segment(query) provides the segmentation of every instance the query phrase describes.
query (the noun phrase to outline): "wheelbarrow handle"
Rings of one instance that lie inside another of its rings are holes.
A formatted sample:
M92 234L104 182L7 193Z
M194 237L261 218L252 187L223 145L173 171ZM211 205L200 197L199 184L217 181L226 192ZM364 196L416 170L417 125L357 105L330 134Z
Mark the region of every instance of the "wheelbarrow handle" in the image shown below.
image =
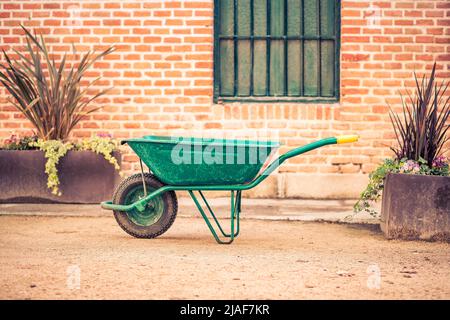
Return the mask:
M294 149L287 152L279 157L279 161L280 163L290 158L304 153L326 145L348 143L358 141L359 137L358 135L341 135L343 136L331 137L327 138L316 141L311 143Z
M280 156L268 166L266 168L256 179L248 185L252 187L257 185L269 175L286 160L304 153L318 148L326 145L335 144L339 144L353 142L358 141L359 137L358 135L341 135L343 136L331 137L327 138L316 141L311 143L291 150Z
M336 137L336 142L337 144L350 143L355 142L359 140L359 136L357 135L341 135Z

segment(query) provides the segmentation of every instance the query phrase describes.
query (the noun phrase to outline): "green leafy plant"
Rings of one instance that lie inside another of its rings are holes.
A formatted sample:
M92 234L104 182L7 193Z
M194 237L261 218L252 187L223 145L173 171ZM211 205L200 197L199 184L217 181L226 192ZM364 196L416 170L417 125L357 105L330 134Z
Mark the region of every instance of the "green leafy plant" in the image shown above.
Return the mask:
M119 146L117 141L110 138L111 137L97 135L89 139L83 139L80 143L76 145L76 150L89 150L98 154L101 154L107 161L113 165L116 170L121 170L117 160L113 155L113 151L117 150Z
M376 217L378 213L371 207L381 196L387 174L394 173L449 176L449 160L442 153L444 145L450 139L447 134L449 128L450 110L450 98L446 93L450 82L442 81L439 86L435 80L436 62L432 69L430 77L428 81L424 75L420 82L415 72L414 76L416 85L416 91L413 97L408 90L406 100L402 95L402 115L397 115L391 107L389 114L398 145L391 148L395 155L394 159L387 159L373 172L369 176L369 183L365 190L361 193L360 198L354 206L355 212L365 211Z
M47 182L47 186L53 194L61 196L61 193L58 188L60 183L58 175L57 165L59 161L67 152L73 148L73 145L70 143L65 143L59 140L47 140L39 139L35 142L32 142L30 145L39 149L43 151L46 159L45 170L48 177Z
M95 99L105 94L108 89L99 92L92 96L88 95L88 91L100 78L95 79L82 88L81 81L90 67L98 60L114 51L114 47L110 47L97 55L90 51L84 54L79 62L70 66L66 63L67 53L62 58L57 64L49 52L43 36L34 35L22 26L25 34L26 46L25 53L12 49L19 58L15 61L3 49L3 54L7 64L0 64L0 81L13 97L10 101L35 127L38 138L42 140L66 140L72 130L83 117L97 110L102 107L89 108L89 104ZM74 48L73 55L77 55Z

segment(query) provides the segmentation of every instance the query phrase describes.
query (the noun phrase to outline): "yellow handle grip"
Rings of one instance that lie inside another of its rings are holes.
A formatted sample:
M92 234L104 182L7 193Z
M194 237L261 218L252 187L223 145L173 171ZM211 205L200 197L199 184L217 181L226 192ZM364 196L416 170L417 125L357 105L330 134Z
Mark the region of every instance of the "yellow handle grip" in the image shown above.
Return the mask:
M337 144L348 143L354 142L358 141L359 137L358 135L341 135L336 137L337 143Z

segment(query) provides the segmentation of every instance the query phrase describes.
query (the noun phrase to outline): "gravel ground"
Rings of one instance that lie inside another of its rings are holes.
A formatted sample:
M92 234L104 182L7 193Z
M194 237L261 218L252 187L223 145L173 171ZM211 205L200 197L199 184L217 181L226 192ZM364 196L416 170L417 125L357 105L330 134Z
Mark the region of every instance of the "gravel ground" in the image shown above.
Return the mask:
M254 299L441 299L450 299L450 244L440 243L393 241L385 240L376 225L319 223L315 222L242 220L242 235L230 246L216 245L202 219L179 217L169 231L160 238L152 240L134 239L123 232L112 217L4 216L0 217L0 299Z

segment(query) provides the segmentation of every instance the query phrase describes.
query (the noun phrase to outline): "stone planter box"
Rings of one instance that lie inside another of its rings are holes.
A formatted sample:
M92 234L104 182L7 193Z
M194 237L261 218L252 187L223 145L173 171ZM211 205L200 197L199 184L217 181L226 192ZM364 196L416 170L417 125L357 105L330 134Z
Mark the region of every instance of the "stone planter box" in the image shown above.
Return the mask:
M450 242L450 177L430 176L403 174L389 174L386 178L382 199L381 221L380 225L383 232L387 238L392 239L398 238L405 239L440 240Z
M105 200L111 199L113 191L120 179L117 170L101 156L89 151L68 151L58 164L58 172L60 183L61 196L54 196L47 187L47 176L45 172L45 160L43 151L32 150L22 151L0 150L0 203L98 203ZM120 161L120 152L113 155Z

